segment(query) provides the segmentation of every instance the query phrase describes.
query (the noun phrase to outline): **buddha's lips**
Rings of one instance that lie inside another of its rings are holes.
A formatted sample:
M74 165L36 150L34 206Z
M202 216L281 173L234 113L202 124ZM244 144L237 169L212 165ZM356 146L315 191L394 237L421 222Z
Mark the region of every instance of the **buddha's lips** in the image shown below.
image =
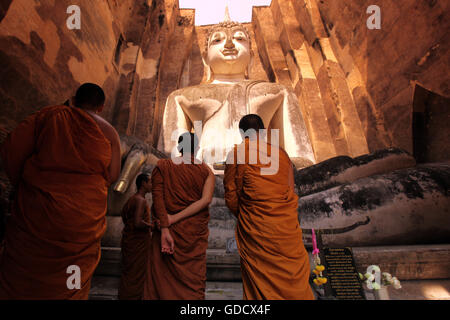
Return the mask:
M223 50L222 53L224 56L234 55L237 55L238 54L238 50L232 49L230 50L226 49L228 50Z

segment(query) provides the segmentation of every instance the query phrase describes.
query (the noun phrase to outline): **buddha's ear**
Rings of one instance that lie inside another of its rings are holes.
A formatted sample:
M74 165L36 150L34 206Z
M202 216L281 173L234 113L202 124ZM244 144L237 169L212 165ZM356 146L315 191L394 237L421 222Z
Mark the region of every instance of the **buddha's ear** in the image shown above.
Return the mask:
M202 60L204 67L204 72L206 72L206 82L211 82L212 80L212 71L209 64L207 60L207 53L203 53L202 56Z

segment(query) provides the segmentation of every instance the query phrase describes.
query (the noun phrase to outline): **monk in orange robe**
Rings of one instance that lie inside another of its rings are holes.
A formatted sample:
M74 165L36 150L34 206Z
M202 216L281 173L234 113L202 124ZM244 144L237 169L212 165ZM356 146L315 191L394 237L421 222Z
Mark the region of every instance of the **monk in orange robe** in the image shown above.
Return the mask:
M243 132L252 129L254 134L249 134L241 145L235 147L228 155L224 179L226 205L238 219L236 229L236 239L241 261L241 268L244 300L304 300L315 299L309 284L310 267L308 255L302 241L302 232L299 225L297 209L298 198L294 191L293 166L288 156L284 150L263 140L259 135L259 130L265 128L261 119L258 115L247 115L240 120L239 127ZM271 165L277 170L270 172ZM278 161L278 166L274 165L273 161ZM263 169L268 170L263 175Z
M16 196L11 216L6 227L5 237L0 252L0 299L87 299L90 287L91 278L100 258L100 241L106 227L107 191L110 184L117 179L120 173L120 144L118 135L114 128L97 114L103 107L105 96L102 89L94 84L84 84L77 91L74 101L75 107L63 106L47 107L25 119L6 139L1 149L1 156L5 170L12 184L16 189Z
M136 178L137 193L130 198L123 207L122 214L122 218L124 225L121 242L122 264L122 273L118 296L120 300L142 300L150 238L150 230L151 226L150 221L150 209L144 196L151 191L151 184L150 177L146 174L141 174Z
M215 176L205 163L194 163L194 155L197 150L198 140L192 133L185 133L179 139L178 150L182 153L182 157L160 160L152 173L152 213L153 221L160 226L160 230L156 229L152 235L152 241L148 263L147 279L144 291L144 299L185 300L200 300L205 298L206 272L206 251L208 244L209 228L208 230L209 214L208 206L212 199L215 183Z

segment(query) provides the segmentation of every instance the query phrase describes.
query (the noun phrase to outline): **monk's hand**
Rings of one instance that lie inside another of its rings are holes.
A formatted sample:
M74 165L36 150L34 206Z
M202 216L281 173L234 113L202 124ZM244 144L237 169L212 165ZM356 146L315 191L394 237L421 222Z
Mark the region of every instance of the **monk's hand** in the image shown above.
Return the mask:
M154 225L153 229L156 230L161 230L160 221L159 219L155 219L153 223L154 223Z
M174 252L174 241L172 237L168 228L161 228L161 252L167 254L173 254Z

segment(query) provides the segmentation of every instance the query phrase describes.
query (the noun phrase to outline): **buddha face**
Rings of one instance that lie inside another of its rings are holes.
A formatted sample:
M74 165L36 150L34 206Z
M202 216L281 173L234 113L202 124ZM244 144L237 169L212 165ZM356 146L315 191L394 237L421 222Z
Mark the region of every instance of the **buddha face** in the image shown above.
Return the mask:
M206 64L211 68L213 74L236 74L245 73L250 62L251 57L251 53L249 39L244 29L238 25L234 27L220 28L212 32L208 41L208 48L205 60Z

